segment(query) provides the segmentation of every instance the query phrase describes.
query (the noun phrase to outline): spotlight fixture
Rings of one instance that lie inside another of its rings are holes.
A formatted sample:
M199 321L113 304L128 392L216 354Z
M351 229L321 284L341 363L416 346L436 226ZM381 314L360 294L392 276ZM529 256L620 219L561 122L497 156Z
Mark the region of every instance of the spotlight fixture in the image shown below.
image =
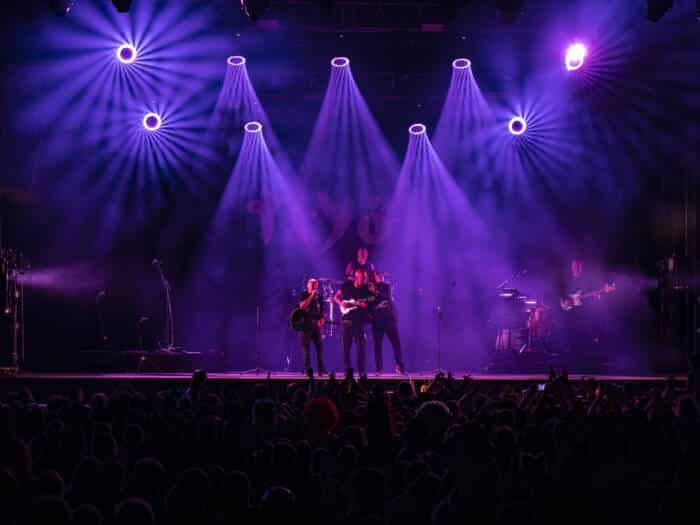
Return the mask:
M465 58L457 58L459 59L455 59L452 63L453 68L459 70L463 69L467 69L471 67L471 62L469 59Z
M227 63L232 66L241 66L245 64L246 62L246 58L242 56L229 56L227 59Z
M424 124L420 123L416 123L411 125L408 129L409 133L412 135L418 135L425 134L426 132L426 127Z
M345 57L334 57L331 61L331 65L334 67L340 68L349 66L350 62L349 58Z
M117 11L121 13L125 13L129 12L130 8L131 8L132 0L112 0L112 2Z
M647 0L647 19L654 23L659 21L673 6L673 0Z
M144 127L147 131L152 131L150 132L157 131L161 127L162 123L162 118L156 113L151 112L146 114L143 119L142 123Z
M269 10L270 4L270 0L240 0L241 6L243 10L250 19L251 21L256 22L265 12Z
M512 135L521 135L525 132L527 128L527 124L524 118L519 116L515 116L510 120L508 125L509 131Z
M48 5L54 13L58 16L65 16L70 13L73 8L75 4L75 0L48 0Z
M120 46L117 50L116 56L121 63L128 64L133 63L136 59L137 55L136 48L131 44L126 43Z
M258 133L262 131L262 127L263 127L261 123L257 121L249 121L251 122L247 122L244 126L244 130L249 133Z
M580 43L574 43L568 47L565 57L565 64L567 71L574 71L579 69L583 66L585 57L587 53L586 47Z

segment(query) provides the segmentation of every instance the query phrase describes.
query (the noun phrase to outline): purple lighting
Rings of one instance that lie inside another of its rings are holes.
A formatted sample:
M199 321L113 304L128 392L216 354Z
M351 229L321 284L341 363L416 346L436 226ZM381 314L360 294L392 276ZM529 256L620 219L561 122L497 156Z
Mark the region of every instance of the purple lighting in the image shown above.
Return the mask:
M426 127L425 125L420 123L415 123L417 124L412 124L408 129L409 133L412 135L420 135L426 133Z
M471 67L471 62L469 59L465 58L458 58L458 59L453 60L452 65L454 69L467 69Z
M509 122L508 127L511 134L516 135L521 135L527 130L527 125L525 119L519 116L514 116Z
M227 60L227 63L232 66L241 66L245 64L246 62L246 58L242 56L229 56Z
M116 54L119 61L125 64L129 64L135 61L137 54L136 50L134 46L130 44L122 44L117 50Z
M586 47L580 43L576 43L569 46L566 53L565 59L565 63L567 71L572 71L580 69L583 66L585 57L587 52Z
M349 66L350 61L349 58L345 57L336 57L331 60L331 65L334 67L340 68Z
M145 129L152 132L157 130L161 127L162 121L161 117L155 113L149 113L144 116L142 123Z
M244 126L244 130L249 133L257 133L261 132L262 128L262 124L256 121L252 121L247 123Z

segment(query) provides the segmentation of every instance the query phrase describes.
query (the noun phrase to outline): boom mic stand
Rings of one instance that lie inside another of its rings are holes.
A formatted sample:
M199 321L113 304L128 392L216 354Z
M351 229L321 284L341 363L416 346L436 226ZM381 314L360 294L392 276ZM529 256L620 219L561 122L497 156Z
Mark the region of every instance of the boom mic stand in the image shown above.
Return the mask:
M166 316L165 333L167 341L167 345L165 348L161 347L161 350L167 352L173 352L177 351L174 342L174 327L173 310L171 292L171 286L164 273L161 266L161 262L157 259L154 259L152 263L156 268L158 272L165 292L166 312Z

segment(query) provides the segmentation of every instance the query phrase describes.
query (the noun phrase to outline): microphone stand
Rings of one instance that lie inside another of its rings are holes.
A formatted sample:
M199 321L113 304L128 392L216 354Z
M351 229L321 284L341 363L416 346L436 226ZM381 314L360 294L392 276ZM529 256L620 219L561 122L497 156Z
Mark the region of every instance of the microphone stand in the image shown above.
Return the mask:
M152 262L157 269L165 292L166 310L166 320L165 333L167 340L167 346L160 349L167 352L173 352L177 351L174 344L174 329L173 310L171 292L171 286L164 274L159 260L156 259Z
M442 310L440 306L436 306L437 335L437 369L434 373L444 373L441 364L441 328L443 317Z

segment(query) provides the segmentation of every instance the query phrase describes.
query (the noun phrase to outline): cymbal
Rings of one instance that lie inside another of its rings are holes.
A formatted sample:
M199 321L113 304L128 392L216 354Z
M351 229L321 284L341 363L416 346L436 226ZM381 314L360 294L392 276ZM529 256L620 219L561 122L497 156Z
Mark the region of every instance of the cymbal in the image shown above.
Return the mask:
M342 281L337 279L331 278L325 278L321 277L316 280L319 282L324 282L337 283L341 283Z

